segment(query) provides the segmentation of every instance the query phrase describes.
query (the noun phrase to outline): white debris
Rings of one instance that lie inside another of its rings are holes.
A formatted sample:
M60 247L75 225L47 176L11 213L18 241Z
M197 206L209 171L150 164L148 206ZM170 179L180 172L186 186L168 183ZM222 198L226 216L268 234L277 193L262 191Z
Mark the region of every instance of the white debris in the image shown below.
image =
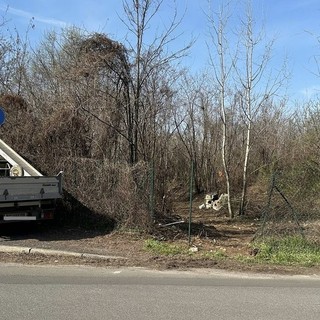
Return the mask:
M228 199L228 195L226 194L221 194L218 200L214 201L212 204L212 208L217 211L219 210L227 204Z
M221 194L219 198L218 195L219 194L207 194L205 197L205 203L201 204L199 207L199 209L207 209L212 208L217 211L219 210L227 204L228 198L228 194Z
M198 247L194 246L193 245L190 249L189 247L189 251L192 252L198 252L199 251Z

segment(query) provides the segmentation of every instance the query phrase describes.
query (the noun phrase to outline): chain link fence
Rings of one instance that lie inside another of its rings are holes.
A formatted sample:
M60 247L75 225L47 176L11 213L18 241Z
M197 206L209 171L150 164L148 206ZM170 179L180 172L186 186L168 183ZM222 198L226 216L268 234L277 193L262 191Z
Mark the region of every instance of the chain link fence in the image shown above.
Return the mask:
M177 189L172 189L170 178L158 172L152 162L140 162L131 166L126 163L111 163L107 161L76 157L56 158L51 163L49 154L46 163L52 170L64 170L65 187L72 199L69 204L75 218L82 218L82 210L85 206L91 212L111 218L117 227L135 228L147 231L154 227L154 222L165 224L175 223L181 220L172 213L172 203L183 187L183 199L190 202L189 221L192 222L192 201L193 187L187 183L192 181L192 172L187 167L189 180ZM246 215L250 218L255 218L259 220L260 225L254 237L281 237L289 235L300 235L314 239L320 239L320 175L309 166L300 172L293 171L277 172L253 182L248 189L248 205L246 209ZM178 225L186 228L190 235L194 226L188 225L187 217L183 217L187 225ZM233 206L236 211L237 204L236 199ZM164 187L170 185L171 189Z
M263 207L260 212L261 227L256 232L255 238L268 237L302 236L314 240L320 240L320 203L319 194L317 191L317 185L313 185L306 177L293 176L287 174L273 173L270 180L267 192L267 196Z

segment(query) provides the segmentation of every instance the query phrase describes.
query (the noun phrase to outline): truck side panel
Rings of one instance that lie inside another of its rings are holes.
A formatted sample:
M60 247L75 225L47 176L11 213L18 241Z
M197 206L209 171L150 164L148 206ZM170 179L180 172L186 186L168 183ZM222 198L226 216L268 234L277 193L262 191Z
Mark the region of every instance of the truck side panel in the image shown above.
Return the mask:
M37 177L0 177L0 203L16 201L38 200L49 199L57 199L62 197L62 189L61 185L62 181L62 175L60 174L55 177L43 177L45 176Z
M53 177L41 176L11 177L0 177L0 222L36 220L41 220L52 219L54 215L56 200L62 198L62 172Z

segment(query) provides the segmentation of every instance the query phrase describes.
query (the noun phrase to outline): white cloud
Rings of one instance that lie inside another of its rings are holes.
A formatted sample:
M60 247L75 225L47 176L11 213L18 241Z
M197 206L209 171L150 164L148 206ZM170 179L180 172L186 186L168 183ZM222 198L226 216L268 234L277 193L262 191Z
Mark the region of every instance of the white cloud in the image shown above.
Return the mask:
M33 19L38 22L53 26L66 27L68 24L64 21L52 18L51 18L40 16L35 15L27 11L22 10L4 6L5 5L0 5L0 11L3 11L13 15L25 18L29 20Z

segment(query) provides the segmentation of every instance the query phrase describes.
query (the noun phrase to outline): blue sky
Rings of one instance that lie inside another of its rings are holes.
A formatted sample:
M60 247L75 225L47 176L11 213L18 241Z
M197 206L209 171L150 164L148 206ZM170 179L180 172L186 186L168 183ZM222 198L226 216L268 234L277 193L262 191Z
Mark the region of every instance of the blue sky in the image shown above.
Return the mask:
M273 64L274 69L280 68L285 56L288 56L288 65L291 75L288 91L291 99L307 99L320 92L320 78L312 74L315 68L313 57L320 53L320 48L315 37L320 36L320 0L253 0L255 10L258 18L265 16L265 26L267 36L276 38L273 53L274 57ZM2 15L7 11L6 18L10 20L10 25L16 27L21 33L26 29L32 17L34 18L35 29L30 32L31 39L36 43L41 40L42 35L47 30L58 29L62 27L74 25L91 32L103 32L115 40L123 41L126 35L126 31L119 19L122 15L122 0L0 0L0 10ZM182 43L187 42L193 35L197 41L185 62L191 69L200 71L206 67L208 54L205 43L208 39L206 35L208 26L203 12L208 10L207 0L176 0L179 14L185 16L179 32L185 32L180 39ZM164 0L162 10L155 23L161 26L172 12L173 0ZM214 4L225 0L211 0Z

